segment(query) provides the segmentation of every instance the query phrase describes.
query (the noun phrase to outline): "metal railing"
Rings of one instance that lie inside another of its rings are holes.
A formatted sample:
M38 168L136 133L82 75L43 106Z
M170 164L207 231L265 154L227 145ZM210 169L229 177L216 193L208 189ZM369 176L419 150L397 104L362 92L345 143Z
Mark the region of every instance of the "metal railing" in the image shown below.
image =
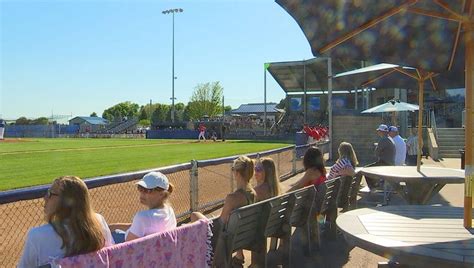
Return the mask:
M434 112L434 110L431 110L430 113L430 125L432 129L434 135L436 139L437 142L438 140L438 133L437 129L436 120Z
M233 191L234 187L231 173L231 165L236 156L217 159L198 161L160 168L128 173L93 178L84 180L89 188L94 210L105 217L108 223L121 222L130 222L138 211L146 208L140 204L134 183L145 174L151 171L159 171L166 174L175 189L169 198L179 221L185 221L193 211L209 211L222 205L226 195ZM45 223L43 217L43 197L50 185L44 185L20 189L0 192L0 257L0 267L14 267L20 257L27 232L31 228ZM284 148L257 153L249 154L249 158L266 157L271 157L275 162L282 181L303 170L302 160L305 152L310 145L301 146L289 146ZM329 150L328 141L314 144L324 152Z

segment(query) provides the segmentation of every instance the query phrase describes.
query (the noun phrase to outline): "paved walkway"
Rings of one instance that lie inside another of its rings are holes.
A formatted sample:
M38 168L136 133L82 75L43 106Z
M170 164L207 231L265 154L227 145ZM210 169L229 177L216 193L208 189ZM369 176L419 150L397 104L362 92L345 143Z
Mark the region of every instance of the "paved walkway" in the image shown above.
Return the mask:
M293 267L329 267L327 268L338 267L376 267L378 262L388 261L388 259L374 254L357 247L352 247L347 244L342 236L338 236L335 241L326 241L322 249L314 252L309 256L304 256L301 250L295 252ZM445 186L428 204L436 204L463 207L464 184L451 184ZM383 200L382 194L359 193L359 207L368 207L375 206ZM452 168L460 168L460 159L446 159L439 161L434 161L431 159L423 159L423 164L427 166L445 167ZM301 178L302 174L298 174L283 182L283 190L285 191L292 184ZM404 200L395 194L391 197L390 205L400 205L405 204ZM249 252L245 252L246 260L245 267L249 267L250 256ZM298 247L294 244L294 248Z

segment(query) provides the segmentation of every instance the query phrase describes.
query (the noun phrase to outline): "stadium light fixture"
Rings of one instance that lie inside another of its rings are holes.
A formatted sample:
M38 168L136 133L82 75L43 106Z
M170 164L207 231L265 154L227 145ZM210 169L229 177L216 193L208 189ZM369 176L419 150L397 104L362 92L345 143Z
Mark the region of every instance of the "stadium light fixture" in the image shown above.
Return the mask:
M179 13L183 12L183 9L179 8L174 8L176 9L170 9L162 11L163 14L166 15L171 13L172 15L172 94L171 101L172 99L171 112L171 120L174 124L175 120L175 109L174 102L175 104L174 87L174 80L178 78L174 75L174 17L175 13Z

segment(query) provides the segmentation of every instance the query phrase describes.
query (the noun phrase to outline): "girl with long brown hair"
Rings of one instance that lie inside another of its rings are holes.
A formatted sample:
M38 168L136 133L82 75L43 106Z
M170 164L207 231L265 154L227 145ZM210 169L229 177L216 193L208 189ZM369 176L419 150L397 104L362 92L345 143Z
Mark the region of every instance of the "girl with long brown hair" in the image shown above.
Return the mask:
M279 179L273 159L269 158L262 158L257 160L255 166L255 178L257 182L257 186L254 189L256 193L257 197L257 201L261 201L266 199L280 195L281 190Z
M302 178L292 185L288 192L292 191L311 185L313 185L317 187L322 184L326 181L326 170L324 164L324 160L323 155L319 148L315 147L310 147L306 152L303 159L303 164L305 171L305 173Z
M64 176L54 180L53 184L44 197L44 214L47 224L33 228L28 232L24 248L22 257L17 267L36 267L50 263L53 259L77 255L92 252L113 244L113 240L110 231L104 218L93 211L87 186L80 178L73 176Z

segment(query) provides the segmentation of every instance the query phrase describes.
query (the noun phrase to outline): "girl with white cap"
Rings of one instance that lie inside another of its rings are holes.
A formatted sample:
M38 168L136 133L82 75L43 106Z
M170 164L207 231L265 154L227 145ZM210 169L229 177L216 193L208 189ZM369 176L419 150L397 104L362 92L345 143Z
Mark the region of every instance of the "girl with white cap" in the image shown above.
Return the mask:
M139 211L134 217L132 223L119 223L109 225L113 235L116 243L128 241L148 235L173 229L177 227L177 222L173 208L166 202L173 190L173 186L165 175L159 172L150 172L144 176L141 180L136 183L138 191L140 195L140 203L141 203L149 208L148 210ZM121 230L129 229L125 232Z

